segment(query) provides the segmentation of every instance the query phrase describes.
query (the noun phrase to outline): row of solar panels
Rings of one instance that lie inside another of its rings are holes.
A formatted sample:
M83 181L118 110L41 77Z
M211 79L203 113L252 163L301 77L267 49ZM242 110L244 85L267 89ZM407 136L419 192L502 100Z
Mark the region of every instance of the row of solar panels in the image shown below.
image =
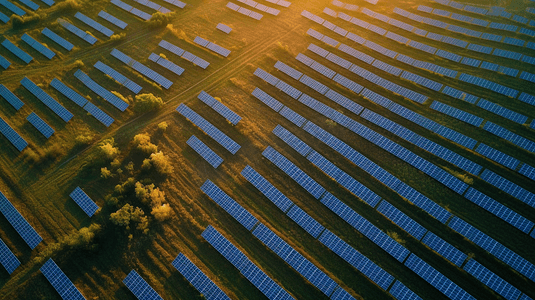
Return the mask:
M80 29L74 25L63 19L59 18L58 17L57 22L69 31L82 39L92 45L98 41L99 40L89 33Z
M219 24L215 27L218 29L226 33L226 34L230 34L230 33L232 30L232 28L224 24L220 23L217 23Z
M194 39L195 43L199 44L199 45L225 57L229 57L227 56L230 55L231 51L220 46L214 43L208 41L198 36Z
M422 242L455 264L460 267L468 256L434 234L429 232L419 224L414 221L390 204L384 199L377 207L378 211L419 240L426 235ZM482 266L480 270L474 270L470 273L500 294L505 296L509 292L513 292L518 296L521 292L513 286L502 279L487 269ZM296 150L308 145L304 144L301 140L278 125L273 132L289 145ZM312 158L316 153L311 149L312 153L307 155L300 153L310 161L331 176L336 172L331 167L338 168L333 165L329 167L325 163L326 161L323 157L320 164L314 163L318 159ZM446 295L456 295L452 298L456 300L460 291L463 295L468 295L458 288L456 288L452 291L435 286ZM483 275L491 276L494 280L490 283L482 280ZM435 275L449 282L449 280L437 271ZM332 208L341 204L331 204ZM473 265L470 259L467 265ZM509 291L504 293L504 289Z
M262 4L255 2L257 1L251 0L236 0L239 2L245 4L263 12L276 16L280 13L280 10L272 8Z
M256 20L260 20L263 16L262 14L252 11L248 9L235 4L236 3L228 2L226 6L232 10L236 11L240 13L250 17Z
M222 103L204 91L201 91L197 98L210 107L215 111L234 125L237 125L238 123L241 119L241 117L231 110L226 106Z
M92 79L85 73L79 69L73 75L79 80L88 88L105 100L121 111L125 111L129 104L124 101L97 83Z
M181 67L166 59L154 53L151 53L151 54L148 59L156 63L174 73L179 76L186 70Z
M223 162L223 159L218 155L211 149L194 135L192 135L188 140L186 143L188 145L205 160L213 167L216 168Z
M75 13L75 17L84 23L108 37L111 37L114 33L112 30L106 27L92 19L83 14L79 12Z
M210 63L199 57L195 56L195 55L176 46L164 40L160 41L159 46L171 52L176 55L181 57L204 69L208 67Z
M409 39L400 35L383 29L340 12L337 17L367 29L371 30L388 38L422 51L453 61L476 67L481 66L481 68L498 72L511 76L516 77L519 71L515 69L488 62L462 56L418 42ZM494 49L475 44L470 44L465 41L416 28L413 26L378 13L369 10L369 15L381 21L405 30L433 40L484 53L490 53ZM361 44L366 40L346 31L346 30L337 26L333 30L339 34L355 41ZM499 49L495 49L493 54L502 57L519 59L523 56L515 52ZM414 63L407 60L414 60L400 54L397 59L404 62L412 65ZM527 80L533 80L531 73L523 71L520 78ZM394 12L406 16L411 14L406 11L395 7ZM495 39L492 34L486 33L481 37L491 40ZM525 59L528 63L533 60L526 55ZM535 43L532 44L528 43L528 47L535 47ZM325 20L323 24L328 23L333 24Z
M433 246L437 246L435 245L434 244L436 244L437 237L435 237L432 239L436 242L432 242L435 243L429 247L434 248ZM440 245L440 246L436 251L442 254L440 249L443 249L443 245ZM298 147L295 147L293 148L299 151L298 149L302 149L302 146ZM511 288L513 288L513 289L515 288L510 285L511 284L505 283L506 284ZM292 173L295 174L295 169L292 168ZM335 175L332 174L329 174L331 177ZM325 164L323 161L322 165L325 166ZM313 162L313 160L309 158L309 160ZM378 206L378 210L381 210L380 206L379 208ZM396 224L396 220L393 219L393 220ZM447 253L445 253L446 257L448 256ZM455 249L453 248L450 244L450 248L451 248ZM461 262L462 264L462 261L460 261L459 264L459 266ZM466 255L463 256L466 258ZM295 143L295 139L294 137L294 141ZM406 222L402 222L405 223L406 225ZM277 160L280 161L280 159ZM299 176L302 177L302 175ZM307 188L304 186L303 186L303 187ZM404 230L406 228L405 226ZM286 136L288 135L287 133ZM403 225L402 228L404 227ZM383 212L384 214L384 211ZM450 251L451 253L451 250ZM457 251L458 253L458 250Z
M39 42L27 34L25 33L21 38L21 40L25 41L26 43L49 59L52 59L55 55L55 53L47 47Z
M12 12L17 15L22 16L26 14L26 12L19 7L7 0L0 0L0 4ZM7 18L8 22L9 21L9 17L3 14L2 15L6 17L3 17L1 18L5 20ZM7 21L3 22L6 23L7 23Z
M475 175L479 174L482 167L465 158L458 155L452 155L453 151L444 151L443 147L435 147L436 144L426 139L419 138L415 140L414 133L408 131L406 132L391 129L391 131L397 135L432 153L470 172ZM512 158L505 154L496 152L498 150L494 150L489 153L485 152L483 155L490 159L504 165L503 160L511 160ZM518 171L529 178L531 178L535 175L532 174L533 167L525 164L522 169ZM535 143L516 135L514 137L518 140L522 141L523 148L532 149L528 147L535 147ZM334 118L328 114L328 110L324 108L316 108L316 110L323 112L327 117ZM398 124L392 123L391 120L389 126L391 127ZM494 129L496 125L491 123ZM307 100L310 106L311 101ZM500 135L505 136L505 133ZM374 119L368 119L372 121ZM366 118L363 114L362 116Z
M469 5L465 5L461 3L455 1L445 0L433 0L433 1L449 7L477 14L491 16L497 16L513 20L524 24L528 23L523 19L526 19L518 15L514 15L506 11L505 8L497 6L492 6L488 9L480 7ZM530 26L534 26L531 24L530 22Z
M271 3L274 4L284 7L289 7L291 4L291 2L283 0L266 0L266 1Z
M108 75L119 83L127 88L135 94L137 94L141 91L142 87L126 77L112 68L105 64L100 61L97 61L94 66L97 69L103 72L104 74Z
M232 216L239 222L249 231L263 243L302 275L327 296L332 295L335 289L340 288L335 282L316 266L294 249L281 238L260 222L245 209L223 191L219 187L209 180L208 180L200 187L203 192ZM346 296L351 296L346 292Z
M182 115L189 120L217 142L227 150L231 153L234 154L242 147L216 127L209 122L197 113L184 104L183 103L178 106L176 110Z
M114 48L111 52L111 55L132 68L143 75L152 80L166 89L169 89L173 83L168 79L156 72L135 60L128 56L122 52Z
M149 0L133 0L133 1L150 8L162 13L168 13L172 12L172 11L164 7Z
M120 0L111 0L111 3L124 10L131 13L136 16L139 17L144 20L147 21L152 17L151 15L136 8Z

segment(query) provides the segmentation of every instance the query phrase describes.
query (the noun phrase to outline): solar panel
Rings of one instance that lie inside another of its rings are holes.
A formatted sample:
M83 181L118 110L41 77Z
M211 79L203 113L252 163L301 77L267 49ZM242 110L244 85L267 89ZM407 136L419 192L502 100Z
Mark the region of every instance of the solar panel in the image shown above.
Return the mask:
M317 239L323 231L326 228L318 222L298 206L294 204L290 209L287 214L288 216L300 226L308 233Z
M280 209L284 212L287 212L289 208L293 205L293 202L289 199L276 188L272 184L256 171L248 165L241 171L241 175L245 178L256 188L263 194Z
M504 166L513 170L517 170L516 169L521 162L517 159L504 153L497 150L485 144L480 143L478 147L474 150L478 153L489 159L494 161Z
M534 194L507 179L487 169L485 169L480 176L483 180L503 191L508 194L533 207L535 207L535 194Z
M456 108L442 103L437 101L435 101L431 104L430 108L457 119L461 121L465 122L471 125L478 127L481 125L484 120L483 118L477 116Z
M100 61L97 61L94 66L97 69L108 75L116 81L127 88L135 94L137 94L141 91L142 87L137 84L112 68L105 64Z
M75 17L84 23L108 37L111 37L114 33L113 31L99 23L92 19L79 12L75 13Z
M523 124L527 122L528 117L511 110L498 105L494 103L488 101L484 99L480 99L480 100L477 104L477 106L510 120L520 124Z
M486 122L483 128L487 131L512 143L518 146L531 152L535 152L535 142L532 141L500 126L494 123L490 122Z
M0 65L3 69L7 69L11 64L7 59L0 55Z
M180 56L184 54L185 50L182 49L164 40L162 40L161 42L160 40L159 46L167 50L168 50L176 55Z
M241 251L213 227L210 224L204 231L201 236L242 273L242 275L246 278L256 287L269 299L279 299L283 300L290 299L294 299L279 285L275 282L255 264Z
M125 111L129 104L124 101L97 83L93 80L85 73L79 69L73 74L77 78L88 88L105 100L121 111Z
M48 107L62 119L67 122L73 117L72 113L66 109L58 102L45 92L39 87L25 76L20 82L25 88L42 102Z
M134 269L123 279L123 282L132 293L140 300L164 300Z
M70 51L74 48L74 45L58 35L49 29L45 27L42 31L41 33L49 38L67 50Z
M254 91L253 89L252 95L277 112L281 110L284 105L277 100L260 89L256 87Z
M120 8L126 11L131 13L136 16L146 21L150 20L151 16L151 15L136 8L135 8L128 4L119 0L111 0L110 2Z
M93 36L89 33L80 29L74 25L61 18L57 18L57 22L69 31L82 39L92 45L98 41L98 39Z
M193 135L188 139L187 144L191 147L202 157L211 165L215 168L217 168L223 161L223 159L212 150L196 137Z
M99 108L90 102L87 102L83 108L85 110L93 116L99 121L107 127L109 127L114 121L114 119Z
M253 235L259 239L263 243L304 277L308 280L316 287L327 296L331 295L336 288L339 287L336 282L293 248L281 238L267 227L261 223L253 230Z
M26 14L26 12L14 4L9 1L5 0L0 0L0 4L12 12L17 15L22 16Z
M98 14L98 16L104 19L118 27L122 29L125 29L128 24L127 23L108 13L104 11L100 11Z
M422 243L426 245L430 248L436 252L441 255L452 263L460 267L467 258L468 256L464 253L432 232L429 231L422 240Z
M195 43L199 44L199 45L225 57L229 57L227 56L230 55L231 51L220 46L214 43L208 41L198 36L194 39Z
M232 28L224 24L220 23L215 27L218 29L228 34L232 31Z
M172 265L195 287L205 299L210 300L230 300L230 298L207 276L188 258L182 253L178 253L180 254L173 260Z
M197 126L202 130L208 135L230 152L234 154L242 147L234 141L220 130L194 111L182 103L178 106L176 110L185 117L190 120L193 124Z
M1 20L4 24L5 23L9 22L10 18L11 17L9 17L3 13L0 12L0 22Z
M71 199L73 199L80 207L89 217L92 217L94 214L99 208L97 204L79 187L76 187L70 195Z
M209 102L202 101L209 106L215 111L230 122L231 124L235 125L239 124L238 123L241 119L241 117L231 110L226 106L208 94L204 91L200 91L202 92L198 95L199 100L207 99L211 98ZM211 101L212 98L214 101Z
M409 217L384 199L377 208L377 212L378 211L407 232L418 240L420 240L424 236L427 231L427 229Z
M491 271L486 268L474 259L472 259L462 268L467 272L475 277L484 284L505 298L505 299L514 300L518 299L521 293L521 291L516 288L512 285Z
M72 282L58 266L51 258L40 267L41 272L54 288L63 299L67 300L71 300L85 299L85 298L76 287Z
M183 8L186 6L186 3L183 2L178 0L164 0L164 1L177 7L182 9Z
M172 11L151 1L149 0L133 0L136 2L140 4L155 10L164 14L172 12Z
M42 54L49 59L52 59L55 55L55 53L51 50L27 34L25 33L21 38L21 40L25 41L27 43L33 48Z
M395 299L400 300L424 300L412 291L399 281L396 280L390 289L389 292Z
M6 87L4 85L0 84L0 96L6 100L10 104L18 111L24 104L21 100Z
M55 78L51 81L50 85L60 92L62 94L71 100L79 106L82 107L88 102L88 100L66 85L56 78Z
M42 238L20 213L11 203L5 196L1 191L0 194L0 211L8 221L28 245L32 250L42 241Z
M16 268L20 265L20 261L17 258L13 253L3 241L4 240L0 239L0 262L9 274L12 274Z
M12 53L20 59L27 64L31 62L33 59L31 56L22 50L6 38L2 43L2 47L3 46Z
M33 111L27 118L28 121L40 132L48 139L54 133L54 129L51 127L36 114Z

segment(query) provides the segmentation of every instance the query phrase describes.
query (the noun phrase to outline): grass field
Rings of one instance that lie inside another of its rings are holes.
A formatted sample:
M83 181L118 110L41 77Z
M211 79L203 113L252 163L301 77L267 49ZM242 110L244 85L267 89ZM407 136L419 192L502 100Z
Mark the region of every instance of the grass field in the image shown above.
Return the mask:
M300 52L363 86L433 120L534 167L535 155L486 131L430 109L430 105L435 99L497 124L535 142L535 131L528 126L535 116L532 105L383 56L301 16L304 9L347 30L401 54L500 83L533 95L533 82L453 62L398 43L349 22L321 13L326 6L417 41L459 54L535 74L535 65L452 47L400 29L362 13L363 7L424 29L471 42L534 56L532 49L483 40L423 24L393 13L394 7L464 27L534 41L531 37L476 26L417 11L418 4L446 10L444 6L431 1L380 1L375 5L360 0L351 2L361 7L358 11L345 10L327 1L295 1L287 8L264 1L258 2L280 10L278 17L265 13L260 22L224 7L229 2L188 0L183 10L160 0L153 1L175 11L169 25L154 27L105 0L67 0L50 7L36 0L41 8L34 13L18 2L30 15L22 27L14 29L13 20L0 26L0 35L11 40L35 59L27 65L0 45L0 54L13 63L7 70L0 71L0 81L26 104L17 112L6 101L0 100L0 116L30 144L20 153L4 137L0 138L0 190L44 239L34 250L30 249L5 218L0 216L0 237L22 263L12 275L0 270L0 299L61 299L38 269L51 256L87 299L135 299L122 281L133 268L165 299L201 299L200 293L170 264L180 251L189 258L232 299L262 299L266 297L200 236L204 229L211 224L296 299L328 299L326 295L277 256L199 189L208 178L357 299L396 299L301 228L239 174L249 164L312 217L424 299L447 299L446 296L336 215L260 154L268 146L275 148L335 196L477 299L506 299L460 268L448 261L346 189L271 133L279 123L348 174L416 221L480 263L530 297L535 297L534 282L433 217L250 95L257 86L311 122L317 124L413 188L531 262L535 264L535 239L456 193L409 164L299 102L252 74L259 67L303 92L426 159L535 223L535 209L481 179L347 110L316 91L274 68L278 60L317 80L355 102L476 163L535 193L533 180L403 118L389 110L327 79L295 59ZM380 70L305 34L310 27L358 50L391 65L481 97L529 117L526 124L520 124ZM430 97L424 104L418 104L371 83L307 49L311 42L388 80ZM142 93L153 93L165 102L158 110L136 115L133 109L135 94L92 66L100 60L143 87ZM121 194L117 189L129 180L155 184L163 193L172 211L169 220L159 221L151 215L151 206L138 200L131 187ZM242 148L233 155L174 110L183 102L238 143ZM109 129L48 84L56 77L116 119ZM166 176L142 168L149 155L135 148L134 136L149 133L152 143L167 156L174 171ZM114 225L109 216L127 203L140 207L150 219L147 233ZM132 106L122 113L72 76L79 68L105 88L121 94ZM75 115L67 124L19 84L26 76ZM164 89L109 54L114 47L174 82L170 89ZM236 127L196 98L203 89L243 118ZM185 143L194 134L225 160L216 170ZM90 219L68 195L79 185L102 209ZM158 46L163 39L210 62L210 66L204 70ZM89 243L80 246L64 245L78 230L98 223L102 228ZM77 10L124 36L110 39L73 17ZM99 41L91 46L59 25L56 18L62 18L97 37ZM56 130L48 141L25 119L33 110ZM19 39L25 32L57 53L50 61ZM147 59L151 53L160 54L186 70L180 77ZM226 59L192 42L197 35L232 51ZM40 33L46 26L76 45L70 53ZM495 1L491 3L529 18L527 1ZM112 137L120 153L114 162L103 157L100 146ZM124 31L96 16L101 9L128 23ZM149 14L155 11L131 0L125 2ZM229 36L215 28L221 22L233 28ZM521 25L500 17L480 17L487 20ZM113 177L105 179L100 176L102 167L112 170ZM471 1L478 5L489 5L489 1ZM158 128L162 122L169 124L165 131ZM9 15L10 11L0 5L0 12ZM474 17L479 15L456 11Z

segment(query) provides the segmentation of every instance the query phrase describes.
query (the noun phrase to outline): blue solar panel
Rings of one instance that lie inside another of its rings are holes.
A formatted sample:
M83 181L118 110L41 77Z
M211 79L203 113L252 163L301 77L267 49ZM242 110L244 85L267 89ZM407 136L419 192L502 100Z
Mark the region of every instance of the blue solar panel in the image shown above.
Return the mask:
M242 275L246 278L265 295L268 299L279 300L294 299L281 286L276 283L256 265L249 260L249 258L222 235L213 227L209 225L202 234L202 237L239 270L241 271Z
M173 260L172 265L195 287L205 299L210 300L230 300L230 298L188 258L184 254L181 253Z
M0 119L0 133L2 133L17 149L17 150L21 151L25 149L28 144L14 129L1 118Z
M2 46L3 46L12 53L20 59L27 64L33 60L33 58L10 41L6 39L2 42Z
M128 24L112 15L104 11L100 11L98 15L100 17L117 26L122 29L125 29Z
M287 215L306 231L315 238L319 236L325 228L312 217L309 215L297 205L293 205L290 209L287 214Z
M535 168L525 163L524 163L520 169L517 171L521 174L533 180L535 180Z
M198 96L199 99L209 106L215 111L218 113L234 125L237 125L238 123L241 119L241 117L231 110L226 106L220 102L204 91L201 91L201 92ZM202 100L205 99L209 99L205 101ZM214 101L211 100L213 99Z
M1 191L0 193L0 211L9 222L24 240L32 250L43 240L35 230L11 203L5 196Z
M76 187L74 191L70 194L71 200L72 198L89 217L92 217L94 214L99 208L97 204L79 187Z
M152 80L166 89L169 89L173 83L173 82L156 72L144 65L135 60L118 50L114 48L110 54L143 75Z
M214 201L226 211L248 230L250 230L258 223L258 219L251 214L216 185L210 180L206 180L201 187L201 190Z
M252 95L277 112L281 110L282 109L284 105L280 102L257 87L253 90Z
M196 137L193 135L188 139L187 144L192 148L211 165L215 168L217 168L223 161L223 159Z
M99 121L107 127L109 127L114 121L114 119L99 108L90 102L87 102L83 108L85 110L93 116Z
M13 253L3 241L4 240L0 239L0 262L9 274L12 274L15 269L20 265L20 261L17 258Z
M509 109L503 107L499 105L488 101L484 99L480 99L480 101L476 105L486 110L513 121L520 124L524 124L527 121L528 117L516 112Z
M129 104L124 101L97 83L93 80L85 73L79 69L73 75L80 80L83 84L95 93L110 103L115 107L121 111L125 111Z
M532 141L500 126L491 122L486 122L483 128L487 131L496 135L518 146L531 152L535 152L535 142Z
M49 29L45 27L42 31L42 34L46 36L67 50L70 51L74 48L74 45L58 35Z
M107 65L99 61L93 66L97 69L108 75L134 93L137 94L141 91L142 87Z
M92 45L98 41L99 40L89 33L80 29L74 25L65 20L61 18L58 18L57 21L58 23L69 31L82 39Z
M535 280L535 265L525 259L516 253L499 243L495 240L458 217L455 217L449 222L448 226L493 255L497 258L510 266L521 274L533 281Z
M280 237L263 224L259 224L253 231L253 234L269 248L285 261L293 268L312 283L316 287L327 296L331 295L334 290L338 287L338 284L327 275L294 249Z
M47 262L46 261L40 269L42 273L63 299L68 300L74 300L85 299L85 298L76 287L72 282L51 258Z
M513 170L517 170L516 169L521 162L517 159L504 153L497 150L485 144L482 143L474 150L478 153L495 162Z
M21 38L22 40L26 42L33 48L42 54L49 59L52 59L55 55L55 53L47 47L42 44L27 34L25 33Z
M414 237L419 240L424 236L427 231L427 229L409 217L404 213L385 200L383 200L377 208L377 212L378 211L389 219L394 223Z
M384 290L386 290L394 280L394 277L377 265L367 257L363 255L329 230L325 230L319 238L319 241L335 253L362 273ZM332 300L337 298L331 297Z
M533 222L527 219L521 215L515 212L492 198L473 188L469 188L464 197L477 205L493 214L515 227L527 234L528 234L535 225Z
M55 132L53 128L44 121L36 114L33 111L27 118L28 121L40 132L48 139Z
M154 53L151 53L150 57L149 55L149 60L155 62L161 66L180 76L185 70L185 69L166 59L161 56Z
M234 141L229 137L194 111L188 107L184 104L180 104L176 110L185 117L190 120L193 124L197 126L202 130L208 135L230 152L234 154L242 147Z
M114 32L108 28L99 23L92 19L79 12L75 13L75 17L89 26L105 35L105 36L110 37L114 34Z
M274 76L270 74L264 70L260 68L257 68L253 74L258 77L262 79L270 84L274 86L276 86L280 80Z
M20 82L25 88L42 102L48 107L62 119L67 123L73 116L73 114L65 108L58 102L45 92L39 87L25 76Z
M434 268L424 261L412 253L404 264L406 266L449 298L457 300L471 299L476 300L475 298Z
M533 207L535 207L535 194L530 192L516 184L493 172L487 169L485 169L481 175L481 179L500 189L508 194Z
M510 88L504 86L488 80L478 77L464 73L462 73L459 78L459 80L473 84L480 87L488 89L500 94L514 98L516 98L519 92L517 90Z
M123 279L123 282L132 293L140 300L164 300L134 269Z
M10 103L17 111L21 108L24 104L21 100L6 87L4 85L0 84L0 96Z
M248 165L242 170L241 175L245 178L272 202L280 209L284 212L287 212L289 208L293 205L293 202L289 199L283 194L261 175L251 167Z
M390 289L389 292L395 299L400 300L422 300L422 298L408 288L399 281L396 280Z
M295 150L300 154L305 157L312 151L313 151L311 147L309 146L304 142L298 138L289 131L280 125L277 125L273 130L272 132Z
M467 258L468 256L464 253L453 246L432 232L428 232L422 240L422 243L426 245L439 254L454 264L460 267Z
M479 127L484 120L483 118L477 116L456 108L442 103L437 101L435 101L431 104L430 108L450 116L459 120L465 122L474 126Z
M516 288L491 271L486 268L475 260L476 259L472 259L462 268L467 272L475 277L484 284L502 296L506 299L511 300L516 300L521 295L521 291Z
M7 59L0 55L0 67L4 68L2 69L7 69L11 64Z

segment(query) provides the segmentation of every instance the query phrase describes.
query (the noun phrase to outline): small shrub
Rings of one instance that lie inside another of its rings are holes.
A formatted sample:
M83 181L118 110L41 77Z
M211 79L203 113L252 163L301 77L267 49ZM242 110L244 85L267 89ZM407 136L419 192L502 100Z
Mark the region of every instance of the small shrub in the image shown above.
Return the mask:
M133 108L136 113L142 113L156 110L162 107L164 103L163 102L162 98L155 96L151 93L147 93L149 94L140 94L135 96L134 101L134 108Z
M12 21L12 28L16 30L19 29L26 27L30 25L39 23L42 19L45 19L41 15L34 12L30 12L23 16L13 15L11 19Z
M158 129L163 132L166 131L167 127L168 127L168 123L164 121L164 122L159 123L158 125Z
M157 12L152 15L152 16L147 22L148 26L151 28L156 28L165 27L169 24L175 19L176 15L177 14L173 12L169 13L165 13Z
M109 41L112 42L116 42L124 40L126 36L126 33L122 32L122 33L117 34L113 34L112 37L111 35Z
M164 175L168 175L172 173L174 169L173 168L167 155L164 155L161 151L156 153L151 154L150 159L150 161L151 165L155 167L155 169L159 174Z
M150 154L157 152L157 145L151 143L150 140L150 135L147 133L141 133L143 134L138 134L134 137L133 141L134 145L136 145L137 149L138 149L145 153Z
M102 167L104 168L101 168L101 178L106 179L111 178L112 176L112 172L108 169L106 167Z

